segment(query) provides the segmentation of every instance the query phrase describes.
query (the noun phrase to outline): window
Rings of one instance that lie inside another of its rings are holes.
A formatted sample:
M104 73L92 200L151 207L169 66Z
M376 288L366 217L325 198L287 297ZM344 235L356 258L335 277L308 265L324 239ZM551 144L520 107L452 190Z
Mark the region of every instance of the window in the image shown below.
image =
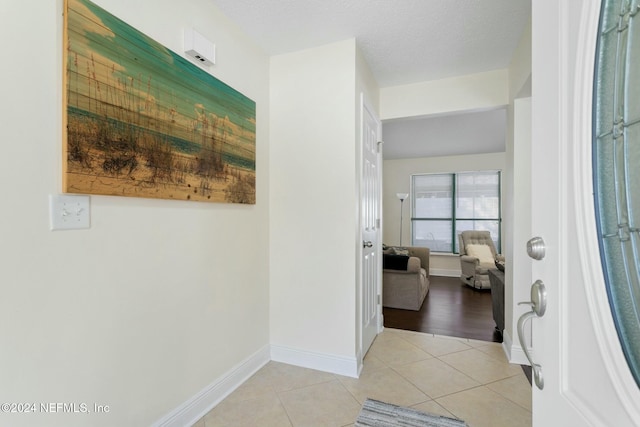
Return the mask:
M489 230L496 247L500 253L500 228L501 222L500 205L500 171L482 171L460 173L412 175L412 242L414 246L428 247L435 252L458 253L458 234L465 230Z

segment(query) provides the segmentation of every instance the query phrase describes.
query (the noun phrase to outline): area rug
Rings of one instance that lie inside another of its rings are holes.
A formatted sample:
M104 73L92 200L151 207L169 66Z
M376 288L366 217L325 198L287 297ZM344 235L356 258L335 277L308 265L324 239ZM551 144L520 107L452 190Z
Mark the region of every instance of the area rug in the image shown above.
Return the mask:
M395 405L371 399L367 399L364 403L360 413L355 423L355 427L460 427L468 426L464 421L452 418L420 412L414 409Z

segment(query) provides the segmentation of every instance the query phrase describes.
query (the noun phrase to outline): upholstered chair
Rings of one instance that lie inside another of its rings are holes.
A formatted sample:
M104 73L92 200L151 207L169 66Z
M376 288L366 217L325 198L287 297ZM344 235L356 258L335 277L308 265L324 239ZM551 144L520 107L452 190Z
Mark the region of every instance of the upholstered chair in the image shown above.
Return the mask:
M405 247L401 248L390 248L383 253L383 293L382 302L385 307L419 311L429 290L429 260L430 252L429 248L419 247Z
M490 289L491 286L488 274L488 270L496 267L496 261L504 263L504 256L497 253L489 231L482 231L471 230L464 231L458 235L461 267L461 281L470 286L479 289Z

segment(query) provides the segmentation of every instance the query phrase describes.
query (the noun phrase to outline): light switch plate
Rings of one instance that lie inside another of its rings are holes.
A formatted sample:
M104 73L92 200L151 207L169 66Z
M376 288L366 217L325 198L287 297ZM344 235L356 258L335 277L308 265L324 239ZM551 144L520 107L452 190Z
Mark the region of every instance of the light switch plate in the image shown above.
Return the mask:
M80 229L85 229L90 228L90 197L78 195L50 195L50 222L51 230Z

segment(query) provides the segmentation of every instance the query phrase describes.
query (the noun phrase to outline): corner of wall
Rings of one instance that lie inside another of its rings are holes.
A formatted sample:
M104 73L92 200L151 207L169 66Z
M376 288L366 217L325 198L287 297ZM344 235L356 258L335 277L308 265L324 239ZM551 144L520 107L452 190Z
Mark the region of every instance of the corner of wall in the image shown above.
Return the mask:
M269 219L271 263L270 270L270 331L274 354L287 358L292 354L331 355L348 358L355 357L356 339L356 248L355 239L357 215L356 150L356 51L355 39L351 39L306 50L271 57L270 75L271 149L270 155L271 179ZM324 357L309 357L321 365Z
M206 414L246 381L254 374L270 361L270 356L269 347L267 345L255 353L238 364L216 380L159 420L152 424L152 427L180 427L193 425Z
M512 100L518 97L525 97L530 96L531 92L532 56L532 23L530 19L522 34L517 47L514 52L508 69L509 73L508 79L509 83L509 99Z
M530 365L530 363L520 345L513 342L513 340L508 332L505 330L503 333L503 340L502 347L509 362L513 364Z
M274 361L335 374L350 377L357 378L359 373L358 361L357 357L342 356L304 350L278 345L271 345L271 359Z

